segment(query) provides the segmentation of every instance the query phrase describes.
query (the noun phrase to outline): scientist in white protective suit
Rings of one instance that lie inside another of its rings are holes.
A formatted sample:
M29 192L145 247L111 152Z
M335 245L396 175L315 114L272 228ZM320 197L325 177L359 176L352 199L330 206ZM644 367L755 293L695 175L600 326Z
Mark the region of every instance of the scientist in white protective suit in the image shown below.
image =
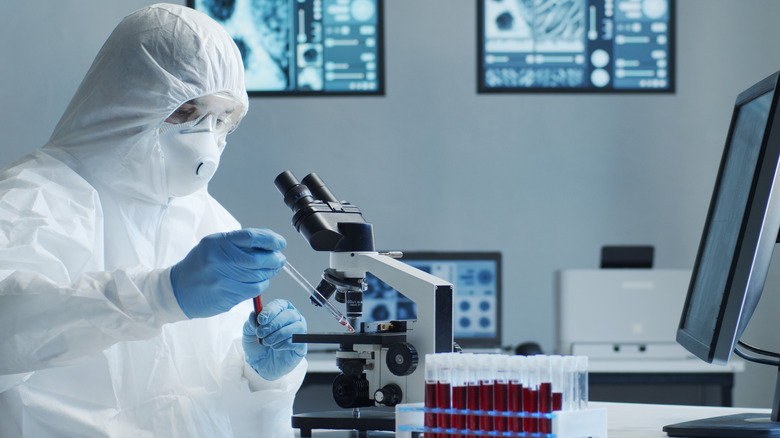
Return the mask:
M229 35L206 15L181 6L160 4L146 7L124 18L105 43L46 145L0 172L0 437L269 437L293 435L290 420L293 400L306 372L305 344L292 344L292 334L306 332L306 321L287 300L266 300L265 309L255 318L250 298L263 292L284 263L284 238L267 229L245 229L205 190L217 166L226 138L248 111L241 56Z

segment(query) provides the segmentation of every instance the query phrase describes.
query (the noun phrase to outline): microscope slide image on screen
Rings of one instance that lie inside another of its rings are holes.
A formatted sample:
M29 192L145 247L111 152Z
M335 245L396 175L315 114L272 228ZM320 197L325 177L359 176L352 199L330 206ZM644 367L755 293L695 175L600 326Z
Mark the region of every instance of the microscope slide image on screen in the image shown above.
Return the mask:
M246 88L250 94L294 95L341 94L383 94L383 67L381 0L188 0L188 5L209 15L222 25L233 38L241 53L244 64Z
M479 0L479 88L480 92L538 91L674 91L673 54L674 0Z
M453 328L453 336L458 343L465 347L479 346L489 348L500 347L499 292L500 283L497 262L493 260L407 260L403 257L401 261L453 284L454 288L453 305L454 309ZM416 304L374 276L369 274L366 278L367 288L363 300L363 312L364 318L371 321L404 320L416 319Z

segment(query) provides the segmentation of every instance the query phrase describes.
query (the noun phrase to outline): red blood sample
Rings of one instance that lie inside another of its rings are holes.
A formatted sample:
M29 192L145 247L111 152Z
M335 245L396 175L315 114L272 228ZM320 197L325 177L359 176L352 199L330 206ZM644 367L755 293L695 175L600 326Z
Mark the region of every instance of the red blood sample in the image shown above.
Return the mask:
M562 410L562 393L560 392L553 392L552 396L553 402L553 411L558 411Z
M494 410L494 383L489 381L487 382L481 382L480 387L480 407L483 412L480 423L480 429L483 431L494 431L494 420L492 416L488 415L488 412Z
M538 405L538 390L529 388L523 388L523 404L524 412L529 413L538 413L539 410ZM537 424L538 422L538 418L529 416L529 417L524 418L524 433L536 433L538 430Z
M436 386L436 407L442 409L449 409L452 407L451 402L451 383L439 382ZM451 427L450 414L445 413L436 414L438 418L437 420L438 426L444 429L448 429ZM438 434L438 438L449 438L450 434Z
M480 429L480 416L474 412L481 410L480 403L480 385L476 384L469 384L467 387L467 402L470 413L467 420L467 426L469 430L476 431ZM469 436L475 436L474 434Z
M425 397L424 404L426 408L436 408L436 390L437 384L432 382L425 382ZM433 428L438 427L436 414L430 412L426 412L424 419L424 426L427 428Z
M523 412L523 386L519 383L510 383L508 390L508 410L515 413L519 413ZM510 430L513 432L523 432L523 422L521 417L511 417L510 422Z
M539 413L548 413L552 412L552 385L548 382L540 383L539 392ZM552 425L551 419L545 418L541 418L539 421L539 432L544 433L551 433Z
M504 383L496 382L494 386L494 410L501 412L505 412L509 410L508 405L508 383ZM494 419L494 429L497 431L504 432L508 431L507 418L506 416L497 415Z
M467 399L468 401L468 390L467 386L454 386L452 389L452 408L462 410L468 409ZM453 414L451 425L457 429L462 430L467 428L467 416L464 414Z

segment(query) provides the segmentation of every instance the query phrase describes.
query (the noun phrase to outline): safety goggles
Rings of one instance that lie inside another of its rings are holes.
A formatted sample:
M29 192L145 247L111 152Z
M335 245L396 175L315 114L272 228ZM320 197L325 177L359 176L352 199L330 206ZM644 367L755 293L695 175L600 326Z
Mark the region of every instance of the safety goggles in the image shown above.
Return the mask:
M216 93L187 101L174 111L165 121L168 124L183 125L186 130L181 132L198 132L207 131L215 133L218 137L224 137L235 130L240 120L243 110L241 103L226 93Z

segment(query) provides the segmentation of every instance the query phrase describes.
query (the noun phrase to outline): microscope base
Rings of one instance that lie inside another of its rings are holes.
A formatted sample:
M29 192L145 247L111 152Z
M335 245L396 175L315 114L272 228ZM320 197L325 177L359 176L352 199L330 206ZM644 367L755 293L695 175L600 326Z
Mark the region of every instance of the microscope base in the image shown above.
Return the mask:
M391 408L360 408L360 417L353 416L352 410L345 409L343 410L294 414L292 418L292 428L299 429L303 438L310 437L313 429L352 430L356 430L361 432L370 431L395 431L395 410ZM362 434L359 436L368 436Z

